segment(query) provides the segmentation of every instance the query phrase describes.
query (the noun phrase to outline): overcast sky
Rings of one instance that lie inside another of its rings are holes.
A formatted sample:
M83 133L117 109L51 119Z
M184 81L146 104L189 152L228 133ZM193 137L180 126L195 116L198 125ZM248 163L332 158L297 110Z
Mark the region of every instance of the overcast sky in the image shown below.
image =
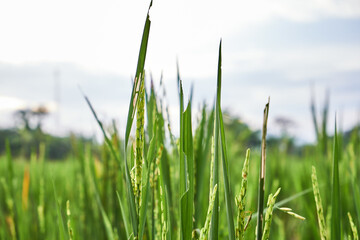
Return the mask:
M335 111L339 113L344 130L349 128L359 121L360 96L360 0L257 0L253 1L235 0L215 1L209 0L183 1L155 0L150 13L151 26L146 67L147 72L151 71L157 87L162 71L167 89L174 129L178 123L178 109L176 95L176 58L179 59L180 69L186 92L189 93L190 84L194 83L194 112L204 99L211 105L215 96L217 59L219 39L223 38L223 88L222 105L257 129L261 127L262 111L269 95L271 99L269 133L275 133L279 131L274 118L281 116L292 119L296 124L291 130L292 134L303 141L313 141L315 137L309 109L310 85L314 84L318 110L322 107L326 88L330 91L329 133L331 132ZM143 27L149 1L96 0L26 1L0 1L0 127L8 127L13 125L12 111L21 107L45 104L54 111L46 122L46 130L58 133L65 133L72 129L80 133L92 134L99 131L81 95L78 86L90 97L96 109L105 120L117 119L121 125L125 125L131 87L131 78L134 74ZM59 72L58 79L60 98L56 98L56 79L54 72Z

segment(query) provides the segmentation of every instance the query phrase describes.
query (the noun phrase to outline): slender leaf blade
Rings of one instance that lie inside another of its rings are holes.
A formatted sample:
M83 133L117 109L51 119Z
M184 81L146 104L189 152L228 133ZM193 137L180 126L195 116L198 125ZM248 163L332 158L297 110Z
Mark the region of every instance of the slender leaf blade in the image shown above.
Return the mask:
M58 201L57 194L56 195L56 190L54 182L53 178L52 180L51 178L52 182L53 190L55 202L56 202L56 206L58 219L59 235L61 240L63 240L68 239L64 236L67 236L65 228L64 220L61 211L61 207Z
M341 215L340 196L339 175L339 156L338 141L337 132L336 119L335 121L335 125L334 140L333 147L334 145L333 154L333 161L332 182L332 191L331 196L332 194L331 201L332 205L331 210L331 239L341 239Z
M231 199L232 199L230 189L228 174L227 159L226 144L224 127L222 114L220 101L221 99L221 72L222 60L221 43L220 41L219 52L218 75L218 85L217 83L218 89L217 106L217 110L216 114L219 121L220 139L222 150L222 159L223 179L224 183L225 201L227 217L228 224L229 238L231 240L235 239L235 235L233 215Z
M124 211L126 210L124 208L119 194L118 191L116 191L118 199L121 212L122 219L124 224L125 229L127 238L131 237L130 236L130 231L129 224Z
M220 126L219 119L219 114L216 114L219 112L221 88L221 81L217 81L217 91L215 109L215 114L214 137L214 157L213 180L211 188L212 190L216 184L219 187L219 124ZM210 239L213 240L218 239L219 215L219 189L218 190L215 196L214 205L214 209L211 220L210 231ZM221 40L220 42L219 49L218 70L218 74L217 79L221 79Z
M126 126L125 139L125 146L127 146L134 117L137 103L139 90L143 76L144 72L144 68L147 50L148 41L149 37L151 23L149 13L150 9L152 5L152 0L151 0L146 19L143 32L140 49L139 53L138 60L135 77L129 107L127 122Z

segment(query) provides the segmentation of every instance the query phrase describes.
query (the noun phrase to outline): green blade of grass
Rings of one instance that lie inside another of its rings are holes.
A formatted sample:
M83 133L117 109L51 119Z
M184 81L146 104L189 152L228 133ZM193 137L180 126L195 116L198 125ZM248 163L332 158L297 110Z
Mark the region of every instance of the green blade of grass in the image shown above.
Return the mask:
M184 137L183 124L184 120L183 113L184 106L183 99L183 95L182 82L180 81L180 126L180 155L179 153L180 159L180 193L183 194L186 190L186 178L185 165L184 146Z
M360 191L355 181L357 180L353 179L352 182L352 190L354 197L354 201L355 209L357 214L356 214L358 217L358 223L360 226Z
M115 239L112 227L109 219L104 209L100 199L99 194L97 190L94 190L97 204L100 210L103 221L105 228L106 235L108 240L115 240Z
M202 195L199 195L201 190L203 190L203 185L202 183L204 178L203 175L204 168L202 167L204 163L205 159L203 149L204 141L206 141L205 138L205 134L206 112L206 108L205 103L202 109L202 115L201 120L198 127L195 131L195 135L194 137L195 141L194 158L196 171L195 172L195 210L197 206L199 199ZM198 219L195 220L198 221Z
M202 147L201 152L197 154L197 157L202 159L196 163L196 172L197 176L195 179L195 186L196 188L195 193L196 201L197 205L195 205L195 220L197 223L197 227L201 227L201 225L205 220L207 214L206 209L203 208L204 204L208 203L206 197L210 191L209 187L204 181L207 175L206 168L202 167L209 163L209 156L210 149L212 142L212 137L214 129L214 112L215 106L213 106L209 115L205 120L204 133L204 137L197 140L202 143ZM207 114L204 114L204 118L205 118ZM203 111L206 111L205 106Z
M185 199L187 195L185 194L187 193L186 189L187 183L186 172L186 168L184 150L184 137L183 124L184 120L183 113L184 106L183 99L183 93L182 84L181 80L178 80L179 88L180 111L180 147L179 152L180 162L180 177L179 181L180 189L180 196L181 196L179 205L180 223L180 240L184 239L184 232L183 219L185 218L184 214L187 212L183 209L187 206L186 205L187 200Z
M125 167L126 183L128 191L128 199L130 203L130 213L132 221L133 230L134 236L138 236L138 218L135 201L135 198L131 182L130 173L127 163L127 147L130 134L131 128L133 122L138 99L139 89L143 80L144 82L144 68L146 56L149 35L151 22L150 19L149 12L152 5L152 0L151 0L145 22L142 38L138 59L138 62L136 71L135 78L130 101L125 134L125 144L124 148L125 154Z
M179 64L178 59L176 60L177 76L177 84L179 96L180 105L181 103L181 97L180 93L181 89L181 79L180 75Z
M223 179L224 183L225 201L227 217L228 224L229 238L231 240L235 239L235 235L233 215L231 200L232 200L228 175L227 160L226 144L224 128L223 119L221 109L221 63L222 59L221 46L221 42L220 40L219 51L218 73L217 94L217 110L216 114L219 122L220 137L222 150L222 159Z
M56 190L55 186L54 181L55 180L51 179L53 188L54 197L56 204L58 220L59 234L61 240L63 240L68 239L64 236L67 236L65 228L64 220L61 211L61 207L58 201L57 194L56 195Z
M193 222L193 213L194 191L194 173L193 150L192 128L191 121L191 103L189 100L186 110L183 114L183 122L182 129L183 133L184 165L183 163L184 170L183 177L185 177L184 182L186 190L181 199L181 221L182 239L191 239L192 234Z
M137 104L138 96L142 76L144 73L144 68L147 50L148 41L151 23L149 13L150 9L152 5L152 0L151 0L148 11L144 27L141 43L138 59L137 67L132 91L131 98L129 106L128 116L127 120L125 136L125 146L127 146L134 117L135 113L135 109Z
M217 92L215 108L215 114L214 137L214 157L213 180L211 188L212 189L216 185L217 185L219 189L219 125L220 125L219 120L219 116L218 111L219 113L220 99L220 92L219 83L221 82L217 81L218 86L217 88ZM214 205L214 209L211 220L210 231L210 239L213 240L218 239L219 215L219 192L220 192L218 188L215 196ZM220 42L219 51L218 68L218 81L221 75L221 40Z
M263 218L264 206L264 202L265 182L266 160L266 142L267 124L269 109L269 105L270 97L269 100L264 109L263 127L262 132L261 154L260 165L259 181L258 194L258 210L257 215L258 213L257 224L257 240L260 240L262 237Z
M341 220L340 197L339 176L339 156L338 141L337 132L336 119L335 121L335 125L334 140L333 147L334 145L333 156L333 165L332 178L331 205L332 203L331 212L331 239L341 239Z
M312 119L315 131L316 138L319 144L320 137L319 134L317 119L316 116L315 99L315 95L314 90L312 85L311 94L311 111Z
M121 212L121 214L124 225L126 233L127 239L129 239L130 235L130 231L129 224L124 211L126 210L124 208L119 194L117 190L116 192L118 199Z
M167 148L163 147L161 156L160 160L160 164L161 178L163 181L164 185L163 189L167 188L167 196L169 203L172 203L172 193L171 174L172 172L170 168L170 157L169 159ZM164 146L165 146L167 142L165 138L165 123L164 118L161 112L157 113L158 128L157 132L158 146ZM175 209L171 207L170 206L170 210L171 214L174 214ZM176 158L179 156L176 151L176 153L172 157ZM173 221L172 224L174 225L177 222ZM169 134L171 135L171 133L169 130ZM172 218L172 220L175 220L175 218Z
M322 120L322 127L321 132L322 130L321 137L321 143L323 154L326 155L328 150L326 149L328 149L327 145L328 145L327 128L328 113L329 105L329 90L326 91L326 92L324 108L323 107Z

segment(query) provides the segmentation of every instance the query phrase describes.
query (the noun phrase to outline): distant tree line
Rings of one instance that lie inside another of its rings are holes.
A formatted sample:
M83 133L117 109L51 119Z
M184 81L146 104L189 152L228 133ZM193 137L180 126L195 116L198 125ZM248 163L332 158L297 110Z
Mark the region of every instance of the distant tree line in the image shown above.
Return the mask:
M44 142L46 151L46 158L52 160L66 159L73 150L72 144L73 146L74 141L91 142L91 139L89 139L71 134L69 136L63 137L54 136L50 134L43 132L42 127L43 121L48 114L48 110L44 106L40 106L34 109L26 108L17 110L14 114L14 118L16 125L16 127L8 129L0 129L0 153L1 155L5 154L6 141L9 142L12 154L16 157L23 157L29 160L32 153L38 153L40 144Z

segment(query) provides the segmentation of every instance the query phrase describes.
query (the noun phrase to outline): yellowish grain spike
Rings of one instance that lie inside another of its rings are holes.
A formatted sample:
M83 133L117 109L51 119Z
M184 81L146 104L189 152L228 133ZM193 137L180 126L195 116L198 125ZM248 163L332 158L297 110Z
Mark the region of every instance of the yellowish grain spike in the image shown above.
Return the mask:
M317 210L318 221L320 232L320 234L321 240L326 240L327 238L326 224L325 221L321 198L319 190L316 172L316 170L314 166L312 166L312 183L314 196Z
M353 235L353 239L355 240L359 240L357 229L355 223L354 223L350 213L349 212L347 213L349 220L350 225Z
M268 198L266 214L265 215L265 224L262 237L262 240L268 240L270 235L270 230L272 219L273 214L273 210L276 200L277 197L280 192L281 188L278 188L278 189L273 196L271 193Z

